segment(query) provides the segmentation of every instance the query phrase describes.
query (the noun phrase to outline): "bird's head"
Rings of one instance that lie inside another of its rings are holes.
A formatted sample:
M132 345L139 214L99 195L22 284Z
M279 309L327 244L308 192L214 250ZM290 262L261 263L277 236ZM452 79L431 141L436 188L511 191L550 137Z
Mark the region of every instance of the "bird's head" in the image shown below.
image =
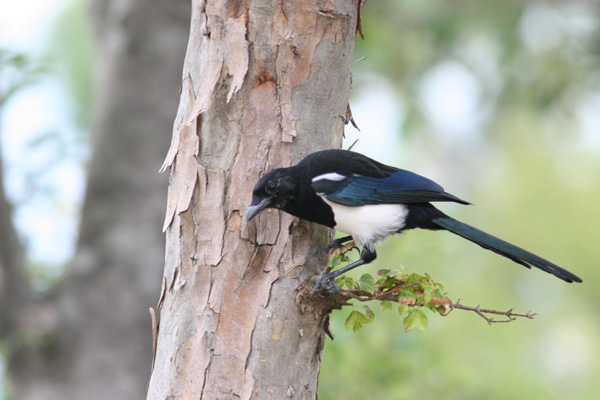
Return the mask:
M252 201L247 213L247 221L249 221L266 208L273 208L285 210L289 202L293 201L298 191L298 188L295 180L290 173L291 168L279 168L271 171L260 178L253 190Z

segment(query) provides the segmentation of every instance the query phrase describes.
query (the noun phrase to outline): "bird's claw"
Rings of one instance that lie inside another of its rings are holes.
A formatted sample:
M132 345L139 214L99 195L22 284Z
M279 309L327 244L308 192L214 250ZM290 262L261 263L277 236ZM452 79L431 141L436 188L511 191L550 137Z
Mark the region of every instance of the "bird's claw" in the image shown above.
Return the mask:
M327 252L331 252L333 250L337 250L341 249L344 245L344 242L340 242L342 241L335 239L337 240L333 240L325 249Z
M325 291L330 294L337 293L339 289L336 282L334 277L329 274L325 274L320 277L312 291L321 297L325 297L320 292Z
M309 254L309 258L320 257L328 254L331 258L333 252L334 255L339 251L344 252L356 247L356 246L353 240L351 244L344 244L351 239L347 238L338 238L329 243L327 246Z

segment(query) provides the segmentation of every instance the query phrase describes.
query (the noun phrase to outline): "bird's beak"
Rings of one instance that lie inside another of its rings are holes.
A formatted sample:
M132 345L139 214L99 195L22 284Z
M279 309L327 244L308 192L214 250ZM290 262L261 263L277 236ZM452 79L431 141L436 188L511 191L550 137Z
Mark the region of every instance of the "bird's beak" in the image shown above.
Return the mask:
M258 203L258 204L250 206L247 212L247 221L249 221L253 218L259 213L270 205L272 201L272 198L266 198L262 200Z

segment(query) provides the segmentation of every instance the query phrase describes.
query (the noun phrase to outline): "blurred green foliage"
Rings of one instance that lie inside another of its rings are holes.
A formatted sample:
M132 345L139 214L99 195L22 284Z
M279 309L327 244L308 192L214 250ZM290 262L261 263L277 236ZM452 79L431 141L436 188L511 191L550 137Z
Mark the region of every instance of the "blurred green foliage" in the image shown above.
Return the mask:
M94 61L87 0L71 0L55 4L57 11L49 14L45 25L36 27L40 40L34 40L18 52L0 49L0 113L11 117L2 121L2 141L12 145L4 147L5 174L10 200L15 208L14 219L26 249L28 260L28 275L35 291L44 293L61 279L75 238L65 236L74 231L78 217L82 183L77 181L80 175L73 171L82 171L89 155L89 135L94 87ZM51 219L56 233L50 238L46 237L48 230L28 222L34 220L33 214L43 221ZM19 119L30 118L39 124L32 124L27 120L22 124L14 123ZM27 29L28 24L24 23L23 29ZM65 250L55 251L48 248Z
M600 394L600 314L597 310L600 254L600 217L597 204L600 197L600 126L586 126L583 107L600 116L598 97L600 89L600 5L594 2L547 1L541 2L504 1L500 2L391 0L366 2L363 15L364 42L359 39L354 56L368 59L353 68L355 93L360 91L362 73L385 75L398 92L405 109L401 151L409 155L408 164L398 166L419 171L426 157L436 167L461 172L462 179L447 175L450 184L433 176L449 190L477 206L439 205L448 214L541 255L583 277L584 283L570 285L538 270L528 270L453 235L441 232L410 231L379 246L377 261L350 274L355 280L365 273L374 274L377 269L406 267L411 273L426 274L443 283L449 297L466 305L540 312L536 319L489 326L475 314L455 311L445 318L429 314L428 329L404 332L401 319L394 313L382 313L378 305L371 306L378 318L355 333L343 327L351 309L334 312L331 322L335 339L325 345L319 385L319 399L328 400L431 398L451 399L593 399ZM423 79L436 65L450 60L464 67L477 79L480 107L487 109L475 137L448 143L439 143L445 133L434 126L422 104Z
M403 129L404 134L421 133L428 123L418 102L421 79L439 63L450 60L459 63L476 77L482 93L481 102L494 107L494 114L500 118L505 108L522 107L533 108L537 111L572 113L577 104L576 99L590 90L600 90L600 78L597 67L600 60L600 28L597 23L600 5L593 2L550 1L528 2L513 0L498 2L481 2L461 0L382 0L367 2L364 8L362 23L365 40L357 40L355 54L361 57L366 56L369 61L359 65L390 78L402 94L409 112Z
M26 54L13 52L0 48L0 109L3 108L7 100L11 98L16 92L33 83L44 73L44 68L39 65L35 65Z
M54 61L55 70L57 76L70 94L72 102L71 109L74 121L80 129L86 132L89 130L94 90L96 63L89 16L89 0L71 0L59 15L54 23L47 44L49 55Z

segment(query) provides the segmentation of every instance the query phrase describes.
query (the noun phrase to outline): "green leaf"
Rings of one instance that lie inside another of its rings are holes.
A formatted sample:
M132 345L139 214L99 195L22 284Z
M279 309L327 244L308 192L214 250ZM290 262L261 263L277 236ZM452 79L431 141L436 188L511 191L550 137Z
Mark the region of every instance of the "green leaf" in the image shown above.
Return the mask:
M345 322L345 330L353 330L354 333L361 329L364 325L369 323L373 321L374 317L372 311L370 317L365 316L364 314L360 312L355 310L350 313Z
M388 269L380 269L382 270L378 270L377 274L380 276L385 277L387 278L392 272L392 270Z
M407 279L406 282L407 285L410 284L417 282L423 281L427 281L427 278L423 276L413 273L414 274L410 274Z
M360 279L357 283L358 286L360 290L369 291L367 292L374 293L375 289L374 288L374 278L369 274L363 274L360 278Z
M390 278L388 277L382 282L386 289L389 289L395 286L395 285L400 281L395 278ZM380 283L379 281L378 283Z
M344 253L339 253L340 259L342 262L346 262L346 263L350 261L350 258L346 255L345 251Z
M400 294L402 298L411 298L417 300L418 300L420 296L415 291L414 287L410 287L400 291Z
M427 317L424 312L419 309L412 309L404 319L403 323L405 332L407 332L415 328L422 329L420 330L425 330L427 326Z
M383 313L389 310L392 310L392 303L389 301L385 301L385 300L381 302L381 306L382 312Z
M365 313L365 317L366 317L368 322L366 323L370 323L374 321L375 315L373 311L366 305L364 307Z
M332 268L334 268L341 264L342 258L341 260L341 255L338 254L330 258L329 262L329 266Z
M423 302L424 304L428 304L432 301L433 297L433 292L431 288L429 287L425 287L424 289L423 298Z
M408 314L410 308L408 304L400 304L398 307L398 311L401 316L406 316L404 315Z
M344 282L347 288L350 289L355 289L356 287L355 281L350 277L345 277L344 280Z

